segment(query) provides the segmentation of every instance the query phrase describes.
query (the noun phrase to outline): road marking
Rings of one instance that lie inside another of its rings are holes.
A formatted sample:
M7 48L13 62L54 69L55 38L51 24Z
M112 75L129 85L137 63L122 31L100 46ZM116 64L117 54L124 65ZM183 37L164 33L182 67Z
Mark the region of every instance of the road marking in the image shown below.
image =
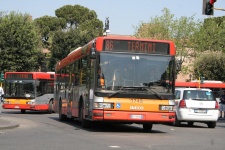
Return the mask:
M120 146L108 146L111 148L120 148Z
M5 132L0 132L0 134L8 134Z

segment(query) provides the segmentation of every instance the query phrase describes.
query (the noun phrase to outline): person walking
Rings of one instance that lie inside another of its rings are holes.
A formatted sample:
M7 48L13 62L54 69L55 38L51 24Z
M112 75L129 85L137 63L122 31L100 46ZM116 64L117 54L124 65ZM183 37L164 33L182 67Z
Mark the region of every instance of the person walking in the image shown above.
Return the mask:
M3 100L4 92L3 87L0 86L0 101L3 102Z
M225 119L225 91L223 91L223 93L220 98L220 117L218 118L220 118L224 117Z

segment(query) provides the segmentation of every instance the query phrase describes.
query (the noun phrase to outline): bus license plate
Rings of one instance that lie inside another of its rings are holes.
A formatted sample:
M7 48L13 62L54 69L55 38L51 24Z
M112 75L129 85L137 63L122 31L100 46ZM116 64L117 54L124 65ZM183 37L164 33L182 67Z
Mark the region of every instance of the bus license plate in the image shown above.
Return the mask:
M207 113L207 110L194 110L195 113Z
M133 119L143 119L143 115L130 115L130 118Z
M15 106L14 108L21 108L19 106Z

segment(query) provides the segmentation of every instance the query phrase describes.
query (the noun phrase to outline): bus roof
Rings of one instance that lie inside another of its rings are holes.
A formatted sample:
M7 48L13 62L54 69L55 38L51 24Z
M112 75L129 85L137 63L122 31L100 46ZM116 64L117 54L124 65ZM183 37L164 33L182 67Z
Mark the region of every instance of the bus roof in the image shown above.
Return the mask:
M82 56L86 55L90 53L91 46L92 48L94 41L96 44L96 51L103 51L103 46L104 40L121 40L139 41L154 42L165 43L169 44L170 48L170 55L176 56L175 55L175 45L173 41L165 40L153 40L145 38L140 38L124 36L100 36L91 41L87 44L82 47L79 47L74 50L67 55L67 57L63 58L63 59L56 63L55 69L56 71L63 67L64 67L70 64L74 61L78 59L84 57Z
M47 79L54 80L54 74L56 73L52 72L5 72L4 77L5 79ZM11 76L9 75L12 74L17 74L13 76ZM32 75L32 78L30 77L28 77L28 75Z

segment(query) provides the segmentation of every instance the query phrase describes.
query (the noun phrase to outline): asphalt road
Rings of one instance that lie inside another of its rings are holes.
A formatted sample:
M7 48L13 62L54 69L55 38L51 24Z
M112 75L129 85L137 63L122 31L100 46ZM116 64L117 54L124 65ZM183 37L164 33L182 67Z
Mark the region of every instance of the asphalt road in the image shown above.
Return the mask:
M182 124L182 127L175 127L165 124L154 124L151 133L144 133L141 125L134 124L130 125L117 125L101 124L97 123L92 125L90 129L82 129L80 124L78 122L71 120L64 122L59 122L57 114L48 114L44 112L31 112L29 111L25 114L21 114L20 111L12 110L2 110L2 114L3 116L20 124L18 128L10 129L0 130L0 149L3 150L68 150L74 149L75 150L109 150L113 149L124 150L195 150L206 150L210 149L217 150L224 150L225 128L225 120L219 120L216 128L214 129L207 128L207 124L195 123L193 127L189 127L185 124Z

